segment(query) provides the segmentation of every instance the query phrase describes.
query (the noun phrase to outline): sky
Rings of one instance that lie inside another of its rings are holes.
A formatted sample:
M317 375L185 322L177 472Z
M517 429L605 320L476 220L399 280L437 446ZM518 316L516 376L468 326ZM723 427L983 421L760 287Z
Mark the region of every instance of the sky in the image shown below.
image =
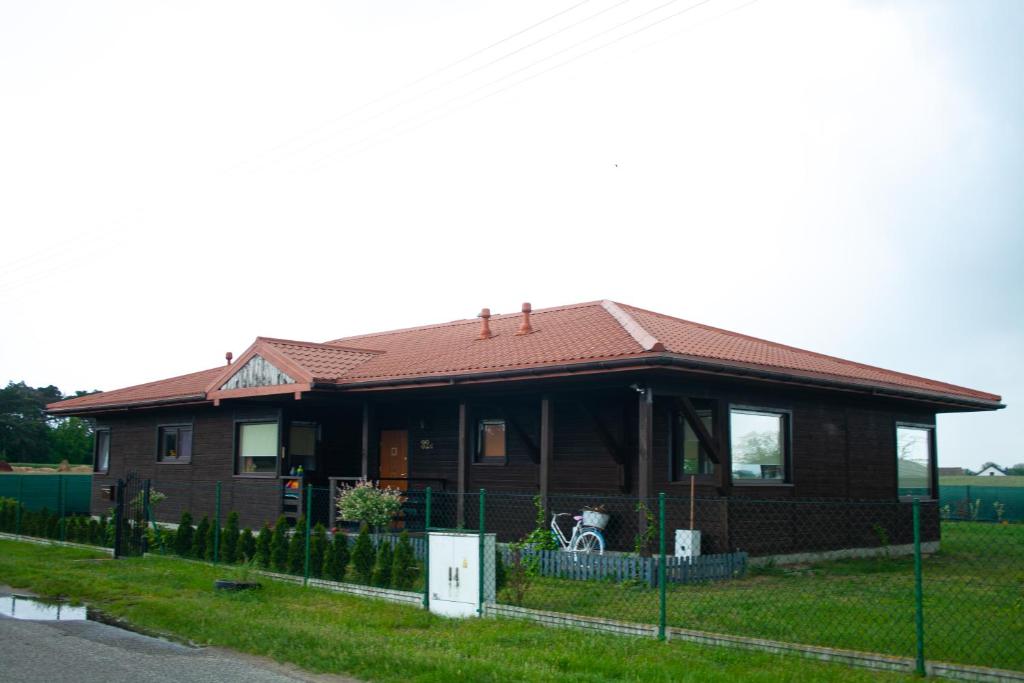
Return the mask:
M319 341L360 333L472 317L484 306L497 313L607 298L808 349L1001 394L1007 410L938 417L940 466L1022 463L1017 399L1024 395L1024 194L1020 190L1024 167L1024 3L1017 0L922 1L724 0L413 0L328 2L48 2L0 4L0 379L73 390L115 388L221 365L227 349L238 355L259 335Z

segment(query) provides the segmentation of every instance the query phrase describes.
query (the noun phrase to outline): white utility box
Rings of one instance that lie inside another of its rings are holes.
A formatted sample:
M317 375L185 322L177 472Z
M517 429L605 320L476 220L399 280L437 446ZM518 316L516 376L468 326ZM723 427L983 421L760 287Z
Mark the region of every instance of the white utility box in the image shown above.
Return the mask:
M677 529L675 532L675 557L692 559L700 555L701 539L701 532L698 530L687 530Z
M459 617L478 616L481 598L480 581L483 580L483 600L489 602L495 601L494 555L495 551L495 534L485 534L483 540L484 572L480 568L480 535L474 532L430 532L428 537L429 551L429 565L428 570L430 611L445 616Z

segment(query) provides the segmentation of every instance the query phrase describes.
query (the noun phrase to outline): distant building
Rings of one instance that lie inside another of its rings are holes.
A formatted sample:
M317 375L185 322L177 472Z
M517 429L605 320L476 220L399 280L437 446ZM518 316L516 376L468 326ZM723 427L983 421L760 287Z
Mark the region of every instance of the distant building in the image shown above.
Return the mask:
M1005 471L993 464L989 464L984 467L978 474L977 476L1007 476Z
M947 477L965 476L968 474L963 467L938 467L938 474L940 478Z

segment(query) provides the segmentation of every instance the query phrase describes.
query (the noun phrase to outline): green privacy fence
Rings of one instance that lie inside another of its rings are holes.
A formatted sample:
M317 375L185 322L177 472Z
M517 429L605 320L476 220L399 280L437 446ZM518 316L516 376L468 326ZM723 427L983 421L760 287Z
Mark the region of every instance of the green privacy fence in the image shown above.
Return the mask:
M29 474L8 473L0 475L0 498L19 500L26 510L37 512L45 509L53 512L63 509L66 514L88 514L90 510L92 476L87 474Z
M940 512L945 519L963 519L979 521L1024 521L1024 487L965 486L940 486Z

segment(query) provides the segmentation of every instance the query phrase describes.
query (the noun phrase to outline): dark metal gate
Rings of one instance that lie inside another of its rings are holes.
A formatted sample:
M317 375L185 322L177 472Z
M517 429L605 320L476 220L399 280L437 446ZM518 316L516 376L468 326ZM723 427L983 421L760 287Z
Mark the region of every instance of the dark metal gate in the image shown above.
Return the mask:
M124 480L118 480L116 491L114 557L141 556L147 549L146 523L150 492L150 479L140 479L134 471L130 471Z

